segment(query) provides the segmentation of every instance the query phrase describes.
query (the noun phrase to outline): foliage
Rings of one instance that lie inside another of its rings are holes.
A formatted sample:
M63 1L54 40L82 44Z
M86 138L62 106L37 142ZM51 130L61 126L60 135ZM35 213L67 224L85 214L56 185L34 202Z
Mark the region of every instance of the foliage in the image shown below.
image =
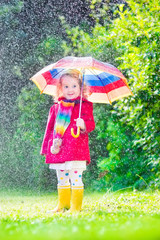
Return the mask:
M160 19L159 10L160 8L159 1L149 0L151 1L128 1L130 9L123 11L123 7L119 13L120 17L113 22L108 40L112 40L114 45L116 46L120 57L117 59L120 64L120 68L125 70L130 80L130 83L134 92L134 98L125 100L116 104L119 110L118 114L121 118L121 122L125 123L133 128L132 136L134 137L133 142L133 147L136 149L141 151L141 158L148 167L150 171L155 173L155 186L158 178L160 167L160 161L159 134L160 130L159 125L159 95L160 83L158 80L158 67L160 62L158 55L160 43L159 38L159 28L158 23ZM142 176L146 176L144 172Z
M106 39L106 28L98 24L93 28L92 34L91 35L87 32L85 32L78 26L74 28L70 28L68 25L64 25L67 27L66 32L70 41L63 41L62 47L63 47L65 52L63 53L66 55L73 55L73 51L75 55L81 54L79 55L83 56L87 56L91 55L92 56L100 59L103 61L107 60L113 63L114 63L114 56L116 53L113 48L111 42L107 42Z
M151 186L158 187L160 183L159 177L160 169L160 149L159 144L160 140L159 115L159 92L160 86L158 70L159 62L158 54L159 52L159 24L160 17L159 12L160 6L158 0L139 1L127 0L128 6L121 4L118 10L114 11L115 16L110 25L103 20L103 25L98 20L91 34L85 32L78 27L67 30L69 41L63 44L66 54L74 51L75 55L79 55L86 56L91 55L103 61L107 61L114 64L125 73L129 80L129 84L134 94L134 97L121 100L114 104L110 117L100 121L96 124L100 127L102 124L103 138L100 130L97 137L104 140L104 134L108 140L107 148L109 156L99 158L99 167L103 170L108 170L111 174L107 174L105 182L109 186L122 187L135 184L136 187L143 187L147 185L141 179L145 179ZM103 128L103 121L107 121L107 128ZM104 106L102 112L106 112L108 108ZM103 5L102 18L104 18L104 3ZM101 113L96 112L97 117L101 117ZM93 5L100 2L98 1L93 1ZM139 179L138 175L143 177ZM115 113L115 117L111 116Z
M139 176L142 175L146 179L152 181L156 172L152 170L151 166L149 167L146 163L147 159L142 155L140 150L139 153L134 146L134 136L132 136L132 128L129 127L123 124L122 123L120 118L117 119L117 114L112 114L109 120L107 128L105 132L108 143L106 147L109 153L109 157L100 157L98 160L98 165L103 172L107 169L108 172L105 176L105 180L108 184L106 185L114 190L128 186L133 186L142 190L149 185Z
M50 194L37 194L22 192L17 193L10 192L8 194L1 192L0 203L2 203L0 222L0 236L2 240L9 239L28 239L28 235L32 239L54 239L67 239L117 239L117 240L140 239L154 240L159 239L160 235L159 228L160 221L159 202L159 192L150 193L148 192L111 192L99 194L95 193L85 193L82 212L75 214L68 213L48 214L46 210L53 209L57 202L57 196Z
M48 170L44 163L45 158L40 156L40 149L47 119L49 108L51 104L51 99L44 95L40 95L38 89L30 84L28 87L23 89L17 100L17 114L19 117L15 126L16 131L10 139L6 142L9 149L6 153L2 151L3 155L3 160L1 157L1 170L0 170L2 178L1 181L1 187L9 187L34 188L37 190L42 188L45 189L49 189L56 178L51 179L51 174ZM4 147L6 151L6 146L4 146Z
M112 19L114 19L115 18L114 13L118 8L118 4L121 4L121 0L92 0L90 3L91 13L92 14L90 14L95 21L95 22L101 24L99 25L107 26L112 23ZM124 4L126 4L125 2Z

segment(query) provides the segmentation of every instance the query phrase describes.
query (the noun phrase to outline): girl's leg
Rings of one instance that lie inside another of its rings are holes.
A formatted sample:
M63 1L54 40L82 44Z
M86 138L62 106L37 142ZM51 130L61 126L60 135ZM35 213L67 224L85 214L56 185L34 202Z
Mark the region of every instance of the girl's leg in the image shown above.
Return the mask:
M62 188L65 187L70 187L69 176L69 171L67 170L56 170L58 182L58 187Z
M53 210L50 212L54 213L56 212L63 211L65 209L69 209L70 207L71 194L69 178L69 171L65 170L57 170L58 186L57 184L58 194L58 203L57 207Z
M78 188L82 188L84 185L82 179L82 177L83 169L72 169L71 171L70 169L69 175L71 182L71 186L75 188L77 187Z
M82 207L83 193L84 189L84 185L82 180L82 176L83 170L81 169L73 169L71 170L70 171L71 187L72 188L71 205L71 210L72 212L76 211L80 211Z

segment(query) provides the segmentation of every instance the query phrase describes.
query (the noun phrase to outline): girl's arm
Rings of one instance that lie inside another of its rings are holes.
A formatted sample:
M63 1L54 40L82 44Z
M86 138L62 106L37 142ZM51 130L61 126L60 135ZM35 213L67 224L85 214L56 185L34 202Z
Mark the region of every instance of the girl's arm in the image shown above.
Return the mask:
M84 120L85 124L85 131L83 132L88 133L94 130L95 128L95 124L93 114L93 104L90 102L87 103L83 105L82 103L83 108L82 106L82 111L81 118Z
M48 142L50 138L51 133L52 133L54 127L55 115L55 109L53 105L50 109L47 122L46 128L43 140L40 154L42 155L46 155L47 154Z

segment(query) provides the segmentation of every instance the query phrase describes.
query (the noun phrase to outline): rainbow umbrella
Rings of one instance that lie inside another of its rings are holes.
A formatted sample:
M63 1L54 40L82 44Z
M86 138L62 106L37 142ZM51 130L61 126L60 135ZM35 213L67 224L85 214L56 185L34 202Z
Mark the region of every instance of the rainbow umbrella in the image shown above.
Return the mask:
M30 79L35 83L42 93L48 94L54 96L56 95L56 86L59 79L64 70L71 69L76 69L82 72L83 78L82 83L82 87L84 83L87 88L87 92L89 93L88 100L92 102L99 103L110 103L110 104L114 101L130 95L133 95L127 83L126 79L123 75L117 68L110 64L103 62L97 60L91 57L74 57L70 56L61 59L55 63L45 67ZM82 93L81 95L79 118L81 115Z

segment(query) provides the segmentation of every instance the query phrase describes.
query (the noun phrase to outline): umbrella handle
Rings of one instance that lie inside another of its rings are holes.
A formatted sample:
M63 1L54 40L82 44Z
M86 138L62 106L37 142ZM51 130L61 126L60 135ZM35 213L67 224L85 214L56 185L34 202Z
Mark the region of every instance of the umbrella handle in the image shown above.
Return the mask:
M71 134L74 138L78 138L80 134L80 127L77 128L77 133L75 135L74 130L74 128L71 128Z

